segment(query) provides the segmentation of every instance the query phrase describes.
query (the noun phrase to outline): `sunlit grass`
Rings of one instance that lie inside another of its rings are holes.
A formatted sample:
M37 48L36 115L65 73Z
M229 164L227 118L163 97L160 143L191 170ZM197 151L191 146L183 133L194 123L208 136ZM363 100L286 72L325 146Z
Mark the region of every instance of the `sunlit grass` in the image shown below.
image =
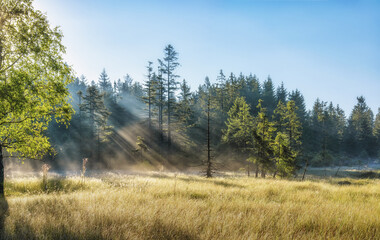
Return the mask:
M9 216L5 220L5 236L10 239L188 239L324 239L328 238L345 239L380 239L380 180L366 180L340 179L316 180L302 182L296 181L234 177L207 179L196 176L165 174L153 174L145 176L123 176L111 175L101 178L89 178L83 183L80 178L49 179L48 190L44 191L39 178L8 180L6 185ZM338 181L350 181L351 185L340 186Z

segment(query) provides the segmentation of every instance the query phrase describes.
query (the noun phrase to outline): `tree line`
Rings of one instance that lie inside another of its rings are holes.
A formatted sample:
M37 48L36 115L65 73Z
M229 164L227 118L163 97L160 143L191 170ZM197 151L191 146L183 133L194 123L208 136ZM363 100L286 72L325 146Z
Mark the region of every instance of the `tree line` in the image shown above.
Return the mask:
M137 121L144 125L154 135L143 141L148 145L156 144L166 159L174 152L190 152L203 155L204 165L215 166L219 161L223 165L228 165L232 162L251 165L256 174L269 174L287 176L294 174L297 169L306 164L316 166L367 164L369 160L379 157L380 135L380 114L375 115L367 105L363 96L357 97L357 103L347 118L345 112L337 105L317 99L310 111L306 109L304 98L299 90L288 91L283 83L275 87L270 77L261 82L256 76L231 73L227 76L221 69L213 84L207 76L203 83L195 91L191 91L185 78L179 83L178 66L178 54L171 44L164 48L164 56L155 63L148 61L146 69L146 78L142 84L132 79L129 75L112 83L104 69L100 75L97 84L93 81L89 84L85 77L78 78L68 86L74 100L73 105L77 110L71 121L71 127L75 126L77 138L71 137L70 141L78 142L73 146L84 156L91 156L98 161L104 161L102 151L114 143L108 137L130 121ZM68 130L53 128L51 134L55 142L56 131L63 131L59 136L65 136ZM220 156L229 156L225 160Z

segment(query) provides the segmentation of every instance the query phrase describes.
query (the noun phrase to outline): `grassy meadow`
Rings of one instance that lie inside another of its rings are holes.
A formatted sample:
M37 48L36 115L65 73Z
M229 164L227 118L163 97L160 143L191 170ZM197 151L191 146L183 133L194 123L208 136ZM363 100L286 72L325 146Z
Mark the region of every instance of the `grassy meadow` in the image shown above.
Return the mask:
M168 173L148 173L150 174L130 175L107 174L94 178L86 178L84 182L79 178L49 178L46 189L42 185L42 178L13 178L6 181L6 200L1 203L2 239L380 239L380 179L356 179L340 178L312 179L302 182L295 180L259 179L230 175L209 179L197 176ZM351 185L340 185L341 181L350 181Z

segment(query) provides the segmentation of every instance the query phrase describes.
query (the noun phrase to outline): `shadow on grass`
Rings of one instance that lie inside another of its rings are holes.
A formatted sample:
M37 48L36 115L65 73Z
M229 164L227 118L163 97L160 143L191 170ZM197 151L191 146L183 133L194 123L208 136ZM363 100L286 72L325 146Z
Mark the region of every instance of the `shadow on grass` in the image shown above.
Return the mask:
M6 218L9 214L8 203L5 197L0 197L0 239L5 239L5 222Z
M200 239L198 236L191 232L177 227L168 225L157 219L144 237L144 239L149 240L164 240L169 239L188 240L196 240Z

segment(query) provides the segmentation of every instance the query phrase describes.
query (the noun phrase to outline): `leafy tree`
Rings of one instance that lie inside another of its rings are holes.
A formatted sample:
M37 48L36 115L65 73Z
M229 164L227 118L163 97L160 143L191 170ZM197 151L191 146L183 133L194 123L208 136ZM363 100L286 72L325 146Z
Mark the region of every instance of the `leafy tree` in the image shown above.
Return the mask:
M68 95L67 84L72 81L71 69L64 63L62 55L65 51L65 47L61 44L62 34L58 28L51 28L45 15L33 7L31 0L3 0L0 5L0 196L4 196L4 172L3 157L4 151L11 155L15 154L21 158L40 158L51 148L48 137L44 134L50 121L54 118L61 123L66 123L70 120L73 110L67 101Z

